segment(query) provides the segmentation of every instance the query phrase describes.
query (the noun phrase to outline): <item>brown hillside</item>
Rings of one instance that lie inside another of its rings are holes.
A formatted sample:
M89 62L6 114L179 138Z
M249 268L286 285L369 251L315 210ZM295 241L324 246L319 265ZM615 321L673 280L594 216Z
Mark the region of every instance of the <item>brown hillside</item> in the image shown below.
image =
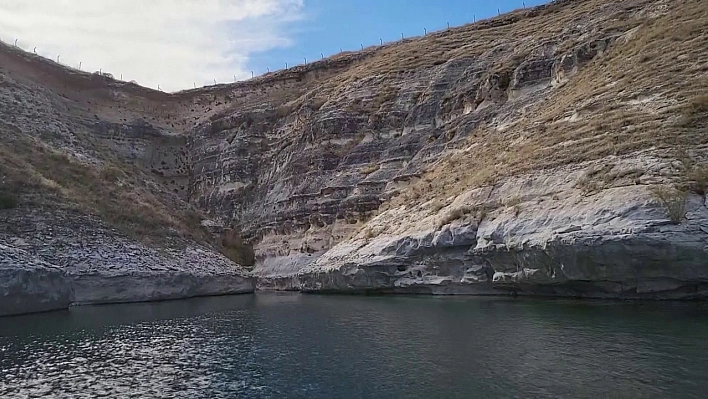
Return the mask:
M190 237L219 245L222 240L212 239L199 222L206 217L212 234L231 228L255 247L258 259L298 252L305 254L325 250L359 229L383 204L413 203L436 198L443 200L472 187L490 184L515 174L652 148L689 152L692 146L708 143L706 128L708 73L708 8L704 0L565 0L413 39L349 53L238 83L168 94L74 70L5 45L0 46L0 132L0 192L8 206L62 208L93 214L127 234L157 243L168 237Z

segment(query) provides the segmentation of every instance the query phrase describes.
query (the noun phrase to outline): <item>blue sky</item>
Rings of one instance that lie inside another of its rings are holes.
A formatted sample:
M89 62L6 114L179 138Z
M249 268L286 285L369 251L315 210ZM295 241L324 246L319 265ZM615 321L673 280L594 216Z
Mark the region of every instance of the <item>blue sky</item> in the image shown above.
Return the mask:
M271 71L302 63L305 57L311 61L343 50L357 50L362 46L378 45L380 37L385 41L398 41L402 32L407 37L422 35L424 28L433 31L463 24L496 15L498 8L503 12L522 7L522 1L529 7L545 0L507 0L489 1L464 0L149 0L0 0L0 39L38 54L68 66L90 72L102 70L128 81L134 80L145 86L170 91L247 79L251 77L251 70L259 76L270 66Z
M268 67L272 70L284 68L286 61L289 65L302 64L306 56L308 61L319 59L322 52L326 56L339 52L340 47L345 50L358 50L362 44L366 46L378 44L381 38L384 42L399 40L402 32L406 37L422 35L426 27L430 32L446 28L448 21L452 27L472 22L476 15L477 20L497 15L497 8L503 12L523 7L523 1L528 7L548 2L541 0L509 0L487 1L465 0L305 0L301 17L285 29L291 42L290 46L275 48L265 52L251 54L248 66L257 74L265 72Z

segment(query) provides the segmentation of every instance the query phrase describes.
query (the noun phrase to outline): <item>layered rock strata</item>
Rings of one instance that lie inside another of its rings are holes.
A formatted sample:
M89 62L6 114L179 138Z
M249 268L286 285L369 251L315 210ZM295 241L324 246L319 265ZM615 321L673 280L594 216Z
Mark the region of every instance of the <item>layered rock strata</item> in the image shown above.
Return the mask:
M69 280L60 268L43 261L20 249L7 245L0 240L0 316L57 310L68 308L71 300L71 285Z
M702 2L695 0L564 0L455 28L334 57L241 82L173 93L157 92L101 74L76 71L8 46L0 46L0 159L0 190L16 190L18 208L0 210L0 240L62 270L78 303L163 299L253 290L250 267L260 289L351 292L521 294L625 298L701 298L705 296L706 241L707 119L708 14ZM686 213L672 218L656 189L685 194Z
M55 211L50 214L37 210L28 212L16 210L5 214L0 223L0 241L9 244L0 248L3 255L3 269L7 263L7 272L16 274L5 282L13 282L0 291L1 303L11 307L2 311L7 314L66 308L71 304L79 305L166 300L204 296L250 293L255 290L255 279L245 270L211 249L192 242L177 240L168 247L156 248L134 241L113 229L106 228L98 219L72 212Z
M401 207L384 212L369 223L366 231L353 239L338 245L300 271L291 281L297 289L314 292L360 292L501 295L540 295L597 298L654 299L703 299L708 297L708 204L705 197L695 194L687 197L685 218L678 224L672 222L663 207L657 203L649 189L640 183L665 179L673 167L657 157L644 156L604 160L614 162L608 172L622 177L599 192L586 192L577 183L597 168L597 164L587 164L510 179L498 185L471 190L455 198L445 208L430 202L411 208ZM637 165L644 165L644 171L637 171Z

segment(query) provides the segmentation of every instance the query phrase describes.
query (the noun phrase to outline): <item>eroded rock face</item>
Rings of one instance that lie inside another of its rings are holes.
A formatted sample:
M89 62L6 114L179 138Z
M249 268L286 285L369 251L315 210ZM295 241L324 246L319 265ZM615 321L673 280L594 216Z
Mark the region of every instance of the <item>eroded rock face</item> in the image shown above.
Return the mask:
M699 299L708 297L708 212L704 197L694 194L688 198L686 220L674 225L646 188L631 182L634 178L618 182L595 193L587 193L576 187L578 180L598 166L585 164L573 169L563 169L513 179L494 187L473 190L462 195L438 211L425 205L412 209L397 208L383 213L369 223L367 228L376 229L376 237L359 236L335 247L299 272L293 284L304 291L367 291L405 293L502 295L508 294L608 298ZM649 180L668 167L655 157L646 157L615 160L618 173L632 165L647 165L647 171L637 178ZM451 222L446 215L460 208L468 209L468 214Z
M383 78L374 77L357 82L342 92L323 91L320 95L328 99L317 109L312 109L310 103L303 101L290 114L279 116L277 108L266 106L239 109L218 114L192 131L188 146L192 161L191 198L223 225L233 225L254 245L258 259L284 255L270 253L268 247L260 244L265 237L274 234L289 242L307 230L338 224L355 224L368 219L375 210L411 180L417 178L449 149L464 143L477 127L514 109L522 108L543 98L551 88L555 65L562 62L564 55L549 45L540 56L546 56L522 61L507 70L497 70L493 65L497 53L493 50L477 57L455 59L438 66ZM337 242L346 237L331 234L328 241ZM579 62L572 64L576 69L583 64ZM572 75L573 70L567 70L564 76ZM510 96L516 101L509 105Z
M540 206L505 220L497 215L502 207L497 202L480 225L466 224L450 227L418 223L429 215L403 207L368 221L388 201L425 176L426 171L453 151L468 147L484 147L497 136L509 146L530 139L544 129L562 125L559 136L571 136L585 116L601 112L602 102L589 97L584 79L607 80L593 94L624 83L603 76L577 78L590 67L608 72L606 54L630 54L640 21L629 22L625 28L604 28L610 15L657 17L668 10L662 2L607 2L607 8L587 8L582 20L575 18L561 23L556 14L554 34L539 33L530 44L527 36L500 35L464 53L420 67L412 57L409 69L371 72L361 69L347 84L333 87L324 74L320 87L306 86L287 102L288 113L273 98L218 113L194 129L189 151L194 158L192 197L222 224L233 224L254 246L261 288L320 290L378 290L391 292L476 293L522 292L539 294L620 297L702 297L702 269L706 264L702 232L704 213L697 206L694 219L672 230L651 200L648 185L676 183L656 170L658 163L647 158L658 154L636 153L623 165L627 171L642 170L622 188L603 188L586 200L598 202L584 206L580 187L558 181L569 169L543 169L533 176L509 180L515 184L562 187L546 205L564 207L563 220L551 216ZM554 147L539 140L537 147L550 146L544 154L552 165L554 152L619 131L639 131L639 125L626 122L611 129L598 119L586 135L557 141ZM577 103L563 115L554 114L525 129L514 128L534 116L566 105L544 101L560 91ZM430 52L452 41L460 46L484 35L480 30L455 41L455 32L431 39ZM362 240L360 232L383 230L386 224L408 220L407 231ZM622 251L632 254L627 266L618 265L613 275L603 274L613 259L623 263ZM642 103L619 100L615 105L634 113ZM656 108L641 108L642 115L658 115L668 103L657 103ZM501 202L508 183L504 183L487 194ZM663 278L648 271L672 262ZM489 201L473 200L464 206L477 207ZM617 136L612 146L634 138ZM667 116L655 130L672 125ZM585 213L606 215L591 222ZM616 232L617 223L623 224L630 233ZM625 204L638 208L637 212L622 211ZM299 87L291 82L279 87L295 90ZM489 151L506 152L503 144ZM524 244L512 245L503 240L518 240ZM685 269L693 270L691 276L678 273ZM485 131L484 137L475 141L478 131ZM693 155L705 158L704 148ZM517 194L526 203L527 192ZM557 7L570 6L571 2L560 2ZM506 162L489 157L489 163ZM437 199L447 201L445 192Z
M55 211L50 214L37 210L32 211L14 210L5 212L4 217L0 222L0 239L10 243L22 253L30 253L45 264L53 265L52 271L72 292L70 300L72 304L91 304L164 300L204 296L247 293L255 291L255 279L245 270L210 248L176 238L174 243L168 247L159 249L133 241L114 230L106 228L99 220L74 212ZM28 296L26 302L31 303L32 287L23 294ZM23 291L18 289L15 295L21 297ZM20 261L16 265L20 270L24 262ZM38 273L27 271L28 276ZM69 303L68 295L65 304Z
M99 76L72 71L38 57L0 44L0 137L0 197L10 193L17 196L17 208L0 210L0 243L8 243L0 249L0 315L33 312L65 308L72 304L87 304L148 301L254 292L256 282L249 272L220 253L216 239L209 243L173 229L155 230L152 240L112 228L95 207L76 205L83 199L69 194L98 192L97 186L111 187L94 202L112 202L122 195L125 200L125 172L142 168L145 173L138 178L143 184L124 204L141 204L149 197L156 199L143 215L162 213L165 220L176 216L164 213L190 209L186 202L189 185L187 137L176 133L181 127L171 119L171 112L159 113L165 108L154 104L152 91ZM113 215L136 219L136 228L145 227L131 209L112 209ZM48 157L59 159L51 173L41 172Z
M70 188L45 177L37 182L59 198L3 212L0 239L62 269L72 283L76 302L93 303L174 298L250 291L255 284L249 273L217 253L235 252L230 260L253 267L260 288L315 291L367 291L424 293L529 294L604 297L694 298L704 296L706 205L695 193L689 199L688 219L673 226L648 192L651 185L686 183L677 177L666 148L689 140L693 158L706 165L705 138L695 132L703 126L699 114L686 128L686 92L698 92L705 47L699 40L679 44L680 58L648 53L652 44L673 37L666 27L693 25L687 32L702 32L706 26L692 23L697 4L659 0L560 1L422 37L365 49L240 82L169 94L66 68L0 44L0 103L2 136L66 153L76 164L111 174L104 166L129 164L143 170L130 176L147 181L128 194L136 203L149 196L170 226L170 211L183 215L198 206L207 216L198 221L215 236L212 245L181 237L158 245L134 240L91 215L92 203L68 217ZM456 179L431 202L419 198L448 175ZM606 171L610 163L611 176L594 182L597 171ZM489 169L487 178L466 179L478 171ZM96 201L112 201L113 192L103 193ZM125 178L106 182L119 189ZM476 163L461 162L466 158L480 158ZM448 169L429 175L442 164ZM13 154L13 144L0 150Z
M9 245L0 240L0 316L4 316L49 311L53 310L68 309L72 294L70 280L60 268L43 261L22 250Z

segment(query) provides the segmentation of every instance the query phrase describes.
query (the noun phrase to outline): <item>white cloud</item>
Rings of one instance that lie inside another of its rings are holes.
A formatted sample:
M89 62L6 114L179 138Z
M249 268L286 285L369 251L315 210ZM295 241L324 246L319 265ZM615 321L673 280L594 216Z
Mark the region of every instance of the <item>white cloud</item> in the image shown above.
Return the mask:
M20 0L1 0L0 5L0 38L9 44L19 37L18 45L31 52L36 45L37 53L53 59L60 55L60 62L75 67L82 63L82 70L92 72L101 69L125 80L136 80L139 84L168 91L191 88L196 81L197 86L233 80L234 74L239 79L251 77L247 67L250 54L291 44L286 33L287 25L301 17L304 0Z

